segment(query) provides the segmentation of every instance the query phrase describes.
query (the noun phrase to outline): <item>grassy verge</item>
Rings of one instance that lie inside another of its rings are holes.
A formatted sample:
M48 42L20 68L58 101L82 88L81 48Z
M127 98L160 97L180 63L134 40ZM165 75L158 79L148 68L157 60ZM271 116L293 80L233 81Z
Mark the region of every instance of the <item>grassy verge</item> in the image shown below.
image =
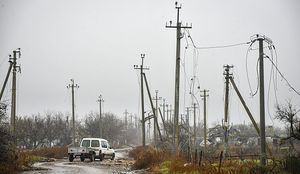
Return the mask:
M50 161L56 159L61 159L66 156L67 156L67 147L53 147L49 148L43 148L32 150L19 150L14 154L16 155L11 155L13 159L9 159L5 161L1 161L0 164L0 174L5 173L17 173L21 171L31 170L32 169L32 165L36 162Z
M129 152L129 156L135 159L135 162L132 169L146 169L151 172L165 174L171 174L175 173L186 174L211 174L216 173L227 174L238 173L249 174L253 174L260 173L262 169L259 165L259 160L253 160L249 159L245 160L224 160L220 163L219 159L213 160L202 160L201 164L198 163L196 164L188 162L185 158L176 156L150 146L144 147L138 147ZM263 169L267 173L280 173L284 172L282 164L278 161L275 162L268 160L268 166Z

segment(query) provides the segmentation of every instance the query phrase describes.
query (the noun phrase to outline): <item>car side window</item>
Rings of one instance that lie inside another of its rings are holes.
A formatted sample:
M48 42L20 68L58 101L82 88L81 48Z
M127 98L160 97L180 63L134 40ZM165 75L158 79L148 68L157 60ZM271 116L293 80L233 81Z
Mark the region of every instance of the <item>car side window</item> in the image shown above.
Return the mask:
M99 144L99 140L92 140L91 143L91 147L99 147L100 145Z
M90 145L90 140L83 140L81 146L84 147L89 147Z
M107 142L105 141L101 141L101 144L102 148L107 148Z

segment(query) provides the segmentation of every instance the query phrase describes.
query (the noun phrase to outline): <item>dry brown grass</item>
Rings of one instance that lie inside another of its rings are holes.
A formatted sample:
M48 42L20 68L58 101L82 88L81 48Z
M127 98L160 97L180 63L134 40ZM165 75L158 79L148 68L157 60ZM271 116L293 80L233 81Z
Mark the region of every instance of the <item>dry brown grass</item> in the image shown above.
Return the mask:
M67 156L67 153L68 151L66 146L62 147L54 146L56 147L46 148L42 148L36 149L31 151L30 154L33 155L42 157L49 158L61 159Z
M53 147L49 148L43 148L32 150L24 150L16 152L16 154L11 157L15 156L14 159L4 161L0 161L0 174L18 173L18 172L31 169L31 165L35 162L45 160L51 158L60 159L66 156L67 156L67 147Z
M217 173L224 174L238 174L242 173L249 174L253 174L260 173L259 162L256 160L243 160L235 159L237 160L230 159L222 161L221 166L219 172L219 159L203 159L201 165L197 164L193 164L186 161L184 157L179 157L155 148L151 146L143 147L138 147L129 152L129 155L135 159L135 163L133 166L134 169L150 169L148 170L155 173L170 174L182 174L180 173L189 174L213 174ZM267 173L279 173L283 170L279 165L274 163L265 168Z
M129 156L133 158L134 158L135 162L133 166L134 169L142 169L151 168L157 165L158 165L169 158L171 158L170 157L169 153L165 152L164 152L161 150L159 150L151 146L147 146L145 147L139 146L129 152Z

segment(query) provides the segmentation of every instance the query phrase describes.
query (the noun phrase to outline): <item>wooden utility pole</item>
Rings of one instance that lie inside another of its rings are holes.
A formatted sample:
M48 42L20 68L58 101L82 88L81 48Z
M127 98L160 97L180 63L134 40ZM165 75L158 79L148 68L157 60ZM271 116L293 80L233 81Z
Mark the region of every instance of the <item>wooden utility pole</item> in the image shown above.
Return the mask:
M229 73L230 69L231 68L234 66L226 65L222 67L224 67L224 71L223 75L225 75L225 98L224 115L224 119L223 128L225 132L224 135L225 136L224 139L225 139L224 152L225 156L226 156L228 144L228 128L229 124L228 117L228 113L229 97L229 78L233 75Z
M76 131L75 126L75 108L74 104L75 106L74 101L74 88L78 88L80 87L76 84L74 84L74 79L71 79L71 84L68 85L67 88L71 88L72 94L72 122L73 134L72 141L72 145L75 146L75 137L76 133L75 129Z
M180 41L182 37L181 29L184 28L188 29L193 27L189 26L183 26L181 22L180 23L179 13L181 8L181 4L179 7L176 1L175 6L176 10L177 8L177 19L176 26L172 26L172 24L171 20L169 26L167 23L166 28L176 28L177 31L176 36L177 45L176 46L176 59L175 78L175 90L174 111L174 115L175 133L176 131L175 137L174 148L176 152L176 155L179 155L179 150L180 152L179 145L179 136L180 132L178 123L179 115L179 96L180 78Z
M102 122L102 102L104 102L104 98L103 100L102 95L99 95L97 102L99 102L99 138L103 138L103 130L102 127L103 129Z
M14 140L14 144L15 146L17 142L16 139L15 135L16 127L16 84L17 86L16 77L17 71L21 72L20 71L20 66L17 66L17 54L19 59L21 55L20 48L18 49L13 51L12 66L13 66L12 73L13 71L12 84L12 89L11 106L11 122L10 129Z
M208 100L206 100L209 95L208 92L210 91L208 90L203 89L205 90L201 91L202 93L203 91L203 95L199 95L203 98L204 104L204 144L206 149L207 145L207 123L206 116L207 118L206 113L206 101Z
M143 79L143 70L147 70L150 68L144 68L144 62L145 54L141 54L142 64L141 62L140 68L138 65L134 65L134 69L140 69L140 73L141 79L140 78L141 88L141 105L142 119L141 123L142 121L142 144L144 148L146 143L145 138L145 117L144 113L145 115L144 106L144 96Z

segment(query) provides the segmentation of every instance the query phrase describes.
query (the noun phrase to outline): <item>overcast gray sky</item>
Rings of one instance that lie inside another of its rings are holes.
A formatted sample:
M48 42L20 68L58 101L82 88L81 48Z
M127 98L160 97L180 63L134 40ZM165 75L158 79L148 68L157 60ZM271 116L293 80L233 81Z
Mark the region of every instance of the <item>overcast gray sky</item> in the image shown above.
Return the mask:
M71 112L71 91L66 88L72 77L80 87L76 92L76 112L79 118L83 118L85 114L91 111L98 111L97 97L102 93L104 100L104 112L114 112L121 117L126 108L129 112L140 115L139 80L137 72L133 69L133 65L141 63L140 54L146 53L145 65L151 67L147 74L153 96L155 89L159 90L159 96L165 98L168 103L174 105L174 90L176 30L165 28L166 21L175 20L176 12L173 0L132 0L128 1L114 0L105 1L93 0L0 0L0 79L2 85L8 66L8 56L15 49L20 47L22 51L21 63L22 73L18 75L18 104L17 109L18 115L28 115L32 113L51 111ZM200 47L232 44L250 41L250 36L257 33L267 36L273 40L278 54L278 66L288 80L296 89L300 90L299 74L300 56L300 0L253 0L249 1L233 0L219 1L187 0L182 2L181 18L183 23L192 23L193 27L190 32L195 44ZM181 56L185 63L186 76L181 65L181 114L184 107L191 104L191 98L188 94L190 79L195 71L201 88L210 90L208 102L208 119L210 123L221 121L223 114L224 89L223 64L234 64L234 75L241 92L253 113L258 121L258 96L250 97L246 73L246 53L249 45L220 49L201 50L194 56L192 46L188 47L184 56L185 39L183 37ZM231 122L238 123L249 121L233 90L231 94L230 111ZM300 97L290 90L284 81L278 76L278 89L277 93L279 103L283 103L290 98L294 104L300 107ZM257 49L249 53L248 62L250 81L254 89L256 85L256 71ZM270 63L265 59L266 73L265 81L266 95L268 91ZM270 98L270 113L274 114L274 91L271 85ZM266 121L268 125L273 123L266 110ZM10 101L9 86L5 94L5 100ZM202 117L203 103L197 92ZM145 110L150 110L149 102L147 101ZM271 55L266 48L266 54Z

